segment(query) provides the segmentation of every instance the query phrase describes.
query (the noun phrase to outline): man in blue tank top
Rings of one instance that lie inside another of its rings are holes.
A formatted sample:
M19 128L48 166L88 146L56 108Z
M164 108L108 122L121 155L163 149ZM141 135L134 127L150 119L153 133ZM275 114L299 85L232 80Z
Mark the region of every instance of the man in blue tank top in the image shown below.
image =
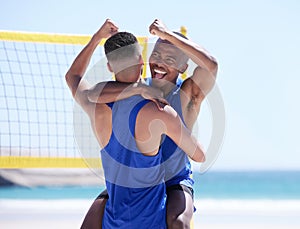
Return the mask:
M200 111L201 105L206 96L214 86L218 68L217 61L201 46L195 43L178 33L170 31L161 21L156 19L149 27L150 33L159 37L156 43L149 60L150 69L152 77L149 84L152 87L147 87L142 84L137 85L123 84L118 82L100 83L90 92L89 99L98 103L109 102L117 100L120 93L125 98L134 94L139 94L148 99L156 99L164 101L161 97L162 95L178 113L184 122L187 128L192 129ZM183 153L181 149L177 147L171 139L165 138L162 144L164 165L166 165L167 205L167 222L168 228L189 228L194 209L193 202L193 181L191 177L191 166L189 160ZM94 222L101 221L101 210L105 205L107 194L104 192L100 194L91 207L83 223L83 227L88 222ZM186 70L188 59L191 59L197 66L191 76L182 81L177 77ZM110 99L106 96L102 98L106 94L110 95ZM114 88L113 92L110 88Z
M137 95L108 104L97 104L90 101L88 97L92 89L83 77L93 52L101 40L108 38L104 46L109 68L115 75L117 81L125 83L135 83L139 81L143 63L137 40L132 34L125 32L118 32L118 28L109 18L94 35L74 61L66 75L66 81L72 92L73 96L90 118L92 128L99 143L102 148L101 153L102 161L109 198L106 203L102 221L102 228L142 228L166 228L165 203L166 199L164 174L165 168L162 164L163 160L160 146L162 135L167 136L179 146L194 160L200 162L204 161L204 153L200 145L185 126L173 108L167 105L159 109L156 104ZM82 226L90 229L94 226Z

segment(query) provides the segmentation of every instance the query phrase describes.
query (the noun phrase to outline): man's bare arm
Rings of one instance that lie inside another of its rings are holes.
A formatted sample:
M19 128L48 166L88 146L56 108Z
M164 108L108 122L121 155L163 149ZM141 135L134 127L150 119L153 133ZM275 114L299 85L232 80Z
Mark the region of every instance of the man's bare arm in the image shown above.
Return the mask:
M195 63L200 67L212 73L216 74L217 68L217 63L216 59L207 52L204 48L190 40L184 38L169 30L160 20L156 19L150 26L149 29L151 34L156 35L162 39L167 40L180 49Z
M160 135L164 134L168 136L193 160L199 162L205 162L205 154L202 146L197 140L185 126L177 113L171 106L166 105L162 111L158 111L154 104L148 103L145 107L145 109L141 116L138 116L138 121L143 123L139 130L144 130L142 133L145 137L137 139L144 144L143 148L150 152L154 150L152 142L158 141L159 144L160 140Z
M168 104L166 100L163 98L163 94L161 90L146 85L142 83L128 83L113 81L108 81L106 82L101 82L97 84L92 88L88 92L88 98L91 102L96 103L106 103L113 102L124 99L128 98L134 95L140 95L146 99L152 100L159 107L161 107L160 103L164 104Z
M162 39L167 40L185 53L197 66L192 76L185 81L192 80L188 84L189 89L184 92L191 91L188 92L193 93L190 97L200 97L200 96L204 98L214 85L217 72L218 68L218 64L215 58L211 55L201 46L174 33L167 28L161 21L156 19L149 27L150 33L156 35ZM193 88L194 93L190 87L191 86L198 88Z
M90 62L91 57L94 51L102 39L109 37L118 31L118 27L109 19L107 19L100 29L95 33L89 42L79 54L74 61L70 68L66 74L65 78L75 100L86 110L89 103L88 97L87 96L88 90L90 86L86 80L83 80L83 77Z
M104 81L106 82L101 82L97 84L92 88L89 90L88 94L88 98L91 102L98 103L106 103L113 102L131 97L131 96L141 94L142 91L140 86L139 88L137 83L128 83L113 81Z
M165 134L169 136L175 143L177 145L193 160L197 162L204 162L205 160L205 155L204 150L202 146L193 135L192 135L190 130L186 128L181 119L174 109L173 108L169 106L165 106L165 110L167 114L167 117L165 121L166 125L166 132Z

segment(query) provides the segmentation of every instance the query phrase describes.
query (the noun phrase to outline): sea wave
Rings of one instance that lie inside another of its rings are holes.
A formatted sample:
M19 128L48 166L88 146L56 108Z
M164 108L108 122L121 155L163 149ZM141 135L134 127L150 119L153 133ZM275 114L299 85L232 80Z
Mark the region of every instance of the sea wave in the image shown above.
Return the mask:
M281 211L289 210L293 211L297 211L296 210L300 212L300 201L299 199L289 200L282 200L262 199L197 199L194 201L196 206L202 206L209 209L215 209L238 210L271 210L275 211L278 209Z

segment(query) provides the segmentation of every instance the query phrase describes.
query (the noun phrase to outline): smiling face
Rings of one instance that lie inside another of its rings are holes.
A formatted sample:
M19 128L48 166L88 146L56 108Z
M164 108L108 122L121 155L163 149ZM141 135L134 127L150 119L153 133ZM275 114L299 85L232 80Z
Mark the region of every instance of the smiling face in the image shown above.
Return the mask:
M173 45L168 43L161 42L157 42L155 46L149 59L149 62L152 79L152 86L162 89L164 91L168 90L171 82L174 87L176 83L179 73L183 73L186 69L187 65L186 56L177 48Z

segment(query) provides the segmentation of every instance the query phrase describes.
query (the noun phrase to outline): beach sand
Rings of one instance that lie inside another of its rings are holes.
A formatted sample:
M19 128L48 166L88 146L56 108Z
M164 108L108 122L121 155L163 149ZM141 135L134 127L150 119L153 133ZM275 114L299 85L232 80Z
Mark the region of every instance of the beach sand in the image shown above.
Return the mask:
M262 229L273 228L271 229L300 228L300 200L281 201L263 200L216 200L204 199L202 200L196 200L195 203L197 210L194 216L194 228L215 229L231 229L240 228L247 229L249 228ZM0 229L11 229L44 228L48 229L53 228L58 229L62 228L67 229L72 229L79 228L84 217L93 200L80 199L60 200L18 200L0 199Z

